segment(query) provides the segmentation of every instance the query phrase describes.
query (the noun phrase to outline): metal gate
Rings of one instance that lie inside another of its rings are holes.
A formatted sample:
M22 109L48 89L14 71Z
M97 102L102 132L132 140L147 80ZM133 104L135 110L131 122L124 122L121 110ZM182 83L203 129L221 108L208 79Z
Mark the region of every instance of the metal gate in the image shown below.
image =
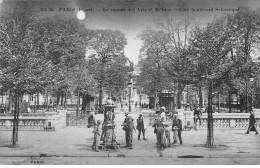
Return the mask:
M88 115L86 114L77 114L79 115L73 114L66 114L66 126L87 126L88 124Z

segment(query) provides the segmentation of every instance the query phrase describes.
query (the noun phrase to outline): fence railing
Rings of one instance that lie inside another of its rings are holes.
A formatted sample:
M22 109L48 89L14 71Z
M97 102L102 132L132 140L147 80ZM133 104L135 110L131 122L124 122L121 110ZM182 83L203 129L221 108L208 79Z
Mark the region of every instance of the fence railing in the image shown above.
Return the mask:
M246 129L249 125L249 118L250 114L248 113L213 113L213 127L216 129ZM178 117L182 120L183 126L183 127L188 126L195 127L193 113L192 111L181 111L181 109L178 113ZM206 129L207 127L207 113L203 113L201 117L201 126L197 120L197 128ZM160 116L159 114L151 113L146 113L148 114L143 114L144 117L149 118L149 125L151 125L155 123L155 119L159 117ZM255 113L256 123L256 127L260 127L260 113ZM173 117L169 114L166 121L167 121L171 126Z
M48 123L46 123L47 119L44 117L20 117L19 120L18 127L19 125L18 129L27 130L43 130L44 126ZM12 130L13 126L13 117L1 117L0 120L0 129L3 130Z

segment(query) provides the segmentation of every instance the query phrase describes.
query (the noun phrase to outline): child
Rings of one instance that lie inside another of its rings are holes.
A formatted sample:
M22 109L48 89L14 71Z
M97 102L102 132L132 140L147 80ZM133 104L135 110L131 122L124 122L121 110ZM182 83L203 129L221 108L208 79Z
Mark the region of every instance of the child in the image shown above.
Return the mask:
M94 134L94 141L92 146L92 150L93 148L95 152L100 152L96 149L98 149L99 142L100 130L99 126L101 123L100 119L99 121L98 119L97 122L94 126L93 132Z

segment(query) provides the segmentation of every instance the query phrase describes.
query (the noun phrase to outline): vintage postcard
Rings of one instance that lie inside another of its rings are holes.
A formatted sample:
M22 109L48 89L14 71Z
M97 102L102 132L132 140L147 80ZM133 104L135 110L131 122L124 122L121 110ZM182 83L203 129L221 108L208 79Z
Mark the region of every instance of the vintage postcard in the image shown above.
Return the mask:
M258 134L260 123L260 0L101 0L0 0L0 165L7 165L259 165L260 138Z

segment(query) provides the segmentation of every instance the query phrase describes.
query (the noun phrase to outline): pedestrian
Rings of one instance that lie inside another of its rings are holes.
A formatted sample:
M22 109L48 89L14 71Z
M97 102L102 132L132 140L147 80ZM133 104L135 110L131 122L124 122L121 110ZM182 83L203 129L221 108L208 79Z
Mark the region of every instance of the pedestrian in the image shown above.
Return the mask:
M133 124L132 117L128 115L130 114L127 112L125 114L125 119L122 125L123 127L123 129L125 132L126 146L124 147L129 147L131 149L133 148L132 139L133 132L132 134L133 128Z
M143 119L142 114L140 114L137 120L137 127L136 127L138 131L138 140L140 140L141 133L142 131L143 136L143 140L146 140L145 136L145 132Z
M87 125L88 128L94 126L96 123L95 114L94 107L91 107L91 110L88 117L88 127Z
M152 126L153 128L154 126L154 132L156 135L156 140L157 138L157 127L158 119L156 117L155 122ZM157 142L156 143L157 145Z
M182 126L182 121L178 118L178 114L176 113L175 112L172 126L173 136L173 144L177 143L177 138L176 134L178 134L178 137L181 145L183 144L182 137L181 138Z
M157 129L156 133L157 131L157 146L159 147L163 147L164 143L163 145L164 132L164 128L163 119L161 118L159 118L157 124L156 122L157 126L156 124Z
M161 107L161 111L160 118L161 116L161 121L164 122L166 121L166 112L165 114L166 108L164 107L165 106Z
M97 120L97 122L94 126L93 132L94 136L94 141L92 147L93 150L97 152L99 152L98 149L99 141L100 133L100 129L99 124L100 126L101 122L100 120Z
M249 134L250 131L255 131L257 135L258 133L255 126L256 121L254 113L252 109L250 109L249 125L247 132L245 133L248 134Z
M194 112L193 117L194 115L194 126L195 124L194 129L197 130L197 118L199 121L200 126L201 124L201 118L200 117L202 114L201 110L200 110L198 105L195 105Z

